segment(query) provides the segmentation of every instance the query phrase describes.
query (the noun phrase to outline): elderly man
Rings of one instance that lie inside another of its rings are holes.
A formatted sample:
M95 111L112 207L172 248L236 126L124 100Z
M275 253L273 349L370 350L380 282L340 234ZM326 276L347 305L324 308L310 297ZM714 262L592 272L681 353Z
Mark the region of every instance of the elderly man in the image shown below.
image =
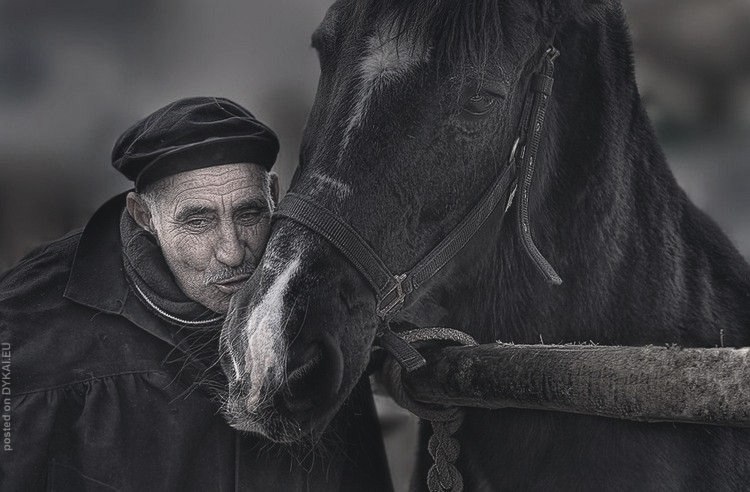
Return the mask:
M61 490L383 490L391 488L380 435L369 391L356 393L322 441L309 448L288 449L233 430L222 418L220 401L225 382L218 363L218 335L232 295L250 277L262 254L270 231L270 217L278 195L278 179L269 172L279 149L274 133L236 103L220 98L189 98L172 103L135 124L115 143L112 165L134 183L134 190L104 203L81 232L72 233L33 252L0 278L0 341L11 344L12 370L8 437L0 463L1 490Z

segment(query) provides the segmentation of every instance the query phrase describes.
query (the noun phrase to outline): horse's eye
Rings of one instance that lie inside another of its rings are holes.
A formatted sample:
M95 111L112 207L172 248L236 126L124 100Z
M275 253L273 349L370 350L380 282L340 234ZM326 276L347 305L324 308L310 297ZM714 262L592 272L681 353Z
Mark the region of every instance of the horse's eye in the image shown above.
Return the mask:
M479 116L483 116L489 113L496 102L496 98L480 93L475 93L464 100L463 111L469 115L477 117Z

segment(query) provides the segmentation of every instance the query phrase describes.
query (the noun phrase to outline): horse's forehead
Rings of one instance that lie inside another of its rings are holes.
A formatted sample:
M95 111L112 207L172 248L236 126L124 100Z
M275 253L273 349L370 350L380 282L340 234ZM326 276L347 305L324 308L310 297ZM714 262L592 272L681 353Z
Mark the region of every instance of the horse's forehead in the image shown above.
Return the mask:
M347 122L339 151L338 165L342 161L353 136L360 127L365 118L368 111L372 109L372 101L375 96L389 85L396 82L418 65L429 60L429 49L408 34L397 35L397 26L390 20L386 19L380 22L375 30L368 37L365 50L357 60L356 94L352 104L348 109Z
M422 62L426 61L429 56L429 51L411 32L398 32L398 25L392 20L387 18L379 22L377 29L369 37L366 50L360 62L360 69L363 79L371 83L384 82L394 79L404 74Z

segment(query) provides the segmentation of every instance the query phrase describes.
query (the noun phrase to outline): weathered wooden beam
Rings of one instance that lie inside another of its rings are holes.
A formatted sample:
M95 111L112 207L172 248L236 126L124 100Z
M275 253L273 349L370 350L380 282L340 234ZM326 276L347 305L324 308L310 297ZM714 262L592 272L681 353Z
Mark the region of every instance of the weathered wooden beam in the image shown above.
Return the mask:
M451 405L497 409L504 408L520 408L558 411L648 422L664 421L750 427L750 349L645 347L618 347L587 345L522 345L491 344L472 347L448 347L427 352L428 366L405 376L404 382L410 394L418 401Z

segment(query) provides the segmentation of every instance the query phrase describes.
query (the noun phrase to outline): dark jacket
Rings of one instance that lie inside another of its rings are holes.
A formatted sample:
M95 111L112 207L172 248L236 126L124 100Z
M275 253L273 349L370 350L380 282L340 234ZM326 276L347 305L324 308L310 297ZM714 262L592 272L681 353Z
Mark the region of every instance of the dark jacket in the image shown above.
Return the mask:
M73 233L35 251L0 278L0 342L11 343L11 376L10 449L0 453L0 487L1 491L68 490L180 491L283 490L389 490L391 486L382 441L367 378L362 381L314 452L283 447L256 436L244 435L227 426L213 394L195 381L207 369L196 362L187 363L175 348L179 332L153 315L130 291L122 269L119 223L125 200L122 194L99 209L82 232Z

